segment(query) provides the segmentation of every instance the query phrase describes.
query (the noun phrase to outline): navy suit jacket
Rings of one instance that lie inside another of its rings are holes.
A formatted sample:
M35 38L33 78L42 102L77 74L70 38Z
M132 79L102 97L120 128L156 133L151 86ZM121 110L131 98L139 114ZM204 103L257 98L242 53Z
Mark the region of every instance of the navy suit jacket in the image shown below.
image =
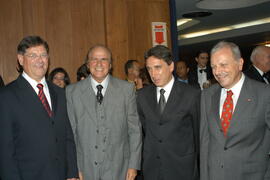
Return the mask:
M76 153L74 139L69 120L67 115L66 102L64 90L48 82L47 81L52 102L53 116L50 118L33 88L21 75L17 79L8 85L0 89L0 128L1 126L0 135L0 179L5 180L64 180L67 178L78 177L76 158Z

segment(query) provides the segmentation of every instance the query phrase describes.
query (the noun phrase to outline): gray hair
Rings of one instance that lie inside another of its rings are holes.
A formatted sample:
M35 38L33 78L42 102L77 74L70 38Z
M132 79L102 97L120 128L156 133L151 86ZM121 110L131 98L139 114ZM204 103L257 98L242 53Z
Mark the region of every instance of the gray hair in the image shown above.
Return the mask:
M257 54L261 53L261 50L264 50L262 49L266 47L264 46L260 45L262 46L258 46L254 48L251 54L250 59L253 64L255 60L256 62L256 58L255 58Z
M221 49L225 48L229 48L231 51L233 55L234 59L238 61L242 57L241 54L239 47L234 43L231 42L221 41L215 45L212 49L211 52L211 56L216 52L220 50Z

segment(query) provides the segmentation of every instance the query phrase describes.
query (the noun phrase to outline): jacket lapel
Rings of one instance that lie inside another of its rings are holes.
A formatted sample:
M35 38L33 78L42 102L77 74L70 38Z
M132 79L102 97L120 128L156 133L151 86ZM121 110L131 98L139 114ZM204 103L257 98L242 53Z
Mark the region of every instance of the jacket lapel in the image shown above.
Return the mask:
M48 82L47 83L49 90L51 101L52 108L53 114L52 118L53 116L54 118L55 113L56 115L57 109L57 95L51 84Z
M97 115L96 114L96 97L93 89L91 84L91 80L90 76L82 82L85 82L81 84L81 91L82 95L79 97L81 97L81 101L84 107L84 108L88 113L89 117L95 121L96 124Z

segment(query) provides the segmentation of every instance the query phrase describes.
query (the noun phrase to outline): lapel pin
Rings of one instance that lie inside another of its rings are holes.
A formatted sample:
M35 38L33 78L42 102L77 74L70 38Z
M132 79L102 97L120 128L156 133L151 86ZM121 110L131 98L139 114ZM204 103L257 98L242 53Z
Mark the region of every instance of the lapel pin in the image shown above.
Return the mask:
M251 102L251 99L249 98L246 100L249 102Z

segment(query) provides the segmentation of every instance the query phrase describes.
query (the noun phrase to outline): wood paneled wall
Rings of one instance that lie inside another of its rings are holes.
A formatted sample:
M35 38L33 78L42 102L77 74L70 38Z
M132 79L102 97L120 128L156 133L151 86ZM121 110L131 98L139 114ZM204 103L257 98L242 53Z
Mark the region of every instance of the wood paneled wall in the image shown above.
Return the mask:
M106 44L112 51L114 60L113 63L113 75L120 78L124 79L124 63L129 59L139 59L142 66L144 63L143 56L144 52L152 46L151 26L151 22L167 22L168 28L167 37L170 45L169 16L169 0L15 0L3 1L0 2L0 73L6 83L15 79L18 75L16 68L17 64L16 55L16 49L19 42L24 36L31 35L38 35L45 39L48 43L50 48L50 69L57 67L62 67L66 69L71 77L72 81L75 82L77 68L83 63L87 52L90 47L96 44Z

